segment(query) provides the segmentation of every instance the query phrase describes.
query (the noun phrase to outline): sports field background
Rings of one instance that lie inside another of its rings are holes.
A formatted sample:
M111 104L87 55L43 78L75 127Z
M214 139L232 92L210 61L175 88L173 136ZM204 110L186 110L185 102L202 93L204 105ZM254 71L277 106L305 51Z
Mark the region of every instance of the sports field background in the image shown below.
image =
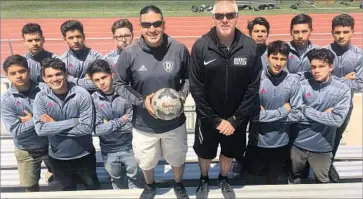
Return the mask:
M158 0L154 1L136 0L116 0L96 1L92 0L84 1L55 0L51 1L31 1L25 0L19 1L5 0L1 0L1 19L16 18L68 18L75 17L79 18L92 17L92 18L99 17L136 17L142 7L148 4L153 4L161 8L165 16L205 16L211 14L208 12L200 12L196 13L191 11L191 5L213 5L214 0L177 0ZM359 8L360 0L355 0L355 2L349 2L349 6L347 6L340 4L341 0L336 0L334 4L310 4L311 0L272 0L269 2L276 2L280 9L255 11L249 10L240 11L240 15L271 15L278 14L315 13L336 13L336 14L348 12L362 12ZM296 10L290 8L291 5L295 3L300 3L300 7ZM256 1L244 1L247 2L251 2L252 7Z

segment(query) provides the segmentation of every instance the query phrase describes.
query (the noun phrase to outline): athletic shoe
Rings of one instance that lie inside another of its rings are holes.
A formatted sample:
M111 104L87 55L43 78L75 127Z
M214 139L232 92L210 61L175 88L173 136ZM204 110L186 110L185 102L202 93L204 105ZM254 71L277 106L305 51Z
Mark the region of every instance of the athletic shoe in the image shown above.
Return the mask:
M229 199L233 198L232 199L236 198L235 193L229 182L228 177L225 177L220 175L218 180L218 184L221 189L223 195L225 199Z
M206 199L208 198L208 194L210 190L208 182L209 182L209 180L205 180L201 179L199 180L199 184L196 190L196 198L201 199Z
M156 193L156 184L155 182L151 184L146 184L144 189L140 197L140 199L153 199L155 197Z
M335 166L332 164L331 164L328 175L329 175L330 182L337 183L339 182L340 178L339 174L336 170Z
M179 182L181 183L174 182L173 188L174 190L174 192L178 199L189 199L189 197L187 192L183 184L184 183Z

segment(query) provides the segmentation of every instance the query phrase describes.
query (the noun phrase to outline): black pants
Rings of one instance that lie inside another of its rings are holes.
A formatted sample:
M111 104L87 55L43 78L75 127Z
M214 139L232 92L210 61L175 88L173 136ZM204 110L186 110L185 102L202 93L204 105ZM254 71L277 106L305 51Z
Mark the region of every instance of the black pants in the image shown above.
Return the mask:
M49 156L49 160L52 166L53 174L57 182L60 186L61 190L66 191L77 190L77 185L79 182L83 184L87 190L96 190L100 188L100 184L97 177L96 170L96 159L95 152L81 158L70 160L61 160L55 159Z
M354 107L350 107L349 111L345 119L345 120L341 126L337 129L334 142L333 151L332 150L333 156L333 160L334 160L336 153L340 144L340 142L342 138L342 136L346 129L349 123L353 108Z

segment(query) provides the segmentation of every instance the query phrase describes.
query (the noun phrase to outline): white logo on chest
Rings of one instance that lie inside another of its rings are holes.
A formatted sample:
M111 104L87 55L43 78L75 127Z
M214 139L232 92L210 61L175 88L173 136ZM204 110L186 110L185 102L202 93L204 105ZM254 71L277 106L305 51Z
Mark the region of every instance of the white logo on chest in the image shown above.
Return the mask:
M148 71L147 70L147 68L143 65L137 70L140 72Z
M173 62L169 61L164 61L163 64L164 70L167 72L171 72L173 69Z
M247 65L247 58L234 58L234 65L244 66Z

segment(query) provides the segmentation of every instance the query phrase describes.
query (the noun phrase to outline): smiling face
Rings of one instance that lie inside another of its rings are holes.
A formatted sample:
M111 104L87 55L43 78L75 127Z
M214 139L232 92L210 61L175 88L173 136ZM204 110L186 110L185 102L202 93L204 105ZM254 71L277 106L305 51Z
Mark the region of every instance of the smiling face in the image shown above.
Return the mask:
M56 69L49 67L44 69L43 79L46 84L56 93L65 93L67 90L67 74L61 70L60 69Z
M279 53L275 54L270 54L268 57L269 72L274 75L276 75L280 74L285 67L287 63L287 56L283 54Z
M236 6L233 2L225 1L221 1L214 6L216 6L213 17L214 18L214 22L216 29L217 33L220 37L227 38L233 36L238 19L238 10L236 10Z
M43 50L43 46L45 41L43 36L40 33L36 32L37 33L28 34L24 34L23 37L23 41L24 45L30 54L31 53L32 55L36 55Z
M161 14L151 11L147 12L147 13L140 15L140 23L141 33L147 45L151 47L157 47L161 45L164 32L165 28L165 22Z

